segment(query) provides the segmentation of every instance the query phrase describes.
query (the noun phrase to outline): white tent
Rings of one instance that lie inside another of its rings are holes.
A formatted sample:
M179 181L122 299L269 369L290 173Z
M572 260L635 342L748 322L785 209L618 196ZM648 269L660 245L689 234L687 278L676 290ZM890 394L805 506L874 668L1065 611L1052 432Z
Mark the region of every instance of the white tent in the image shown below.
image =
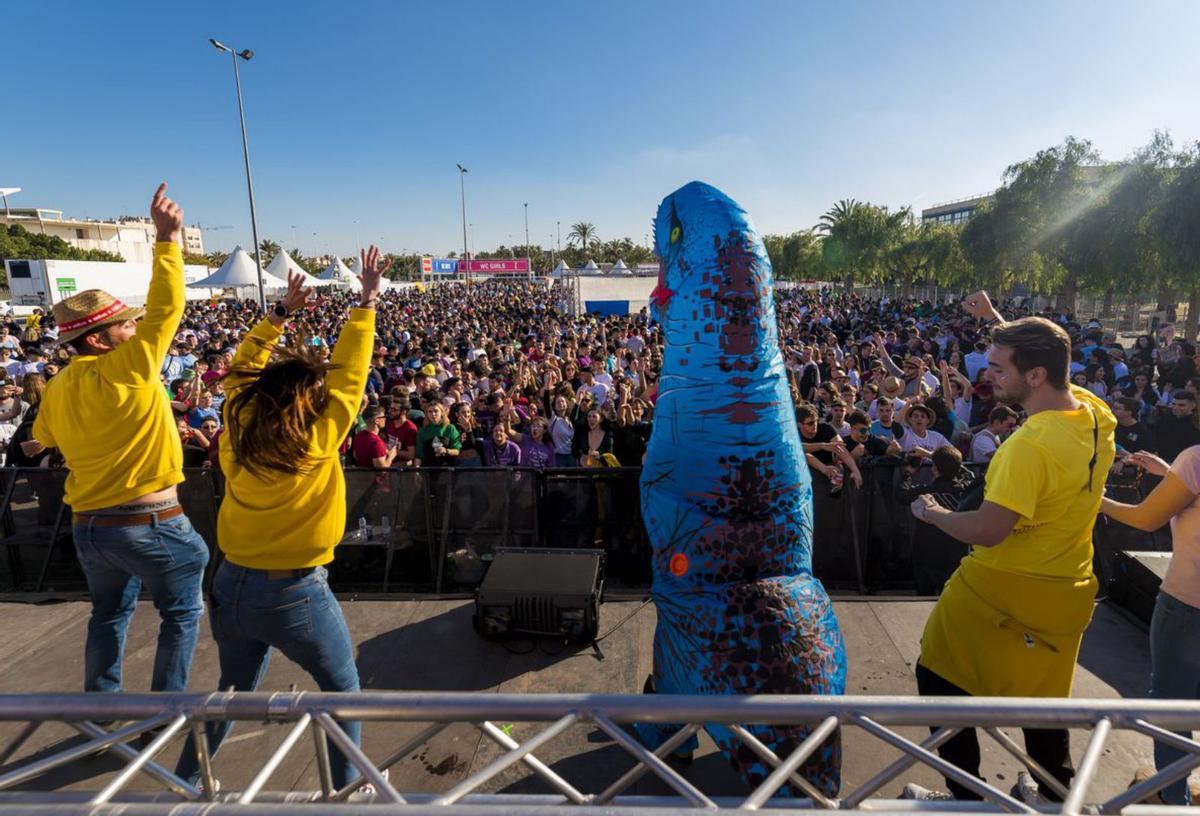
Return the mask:
M257 289L259 283L257 267L254 260L238 245L214 274L205 278L186 285L191 288L217 289L253 287Z
M363 270L363 266L361 254L355 254L349 268L354 275L361 277Z
M320 286L322 282L309 274L293 260L286 251L280 251L266 268L265 274L286 284L289 272L302 275L307 286ZM278 286L276 282L269 280L264 282L270 286Z
M610 270L610 274L621 276L629 276L633 274L632 270L620 259L617 261Z
M588 261L582 269L580 274L585 275L596 275L600 274L600 269L594 260L589 259Z
M322 285L330 285L358 290L362 287L359 281L336 255L323 272L318 276Z
M564 260L560 260L557 266L552 271L549 275L553 278L561 278L572 272L572 268L566 264Z

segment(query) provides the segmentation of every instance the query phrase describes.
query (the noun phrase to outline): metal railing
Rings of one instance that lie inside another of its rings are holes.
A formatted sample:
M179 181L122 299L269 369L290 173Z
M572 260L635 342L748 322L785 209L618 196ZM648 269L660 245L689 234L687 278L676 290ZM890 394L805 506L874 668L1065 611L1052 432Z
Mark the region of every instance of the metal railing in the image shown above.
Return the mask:
M1200 766L1200 742L1173 733L1200 729L1200 701L965 698L625 695L529 695L466 693L226 693L206 694L90 694L0 695L0 720L25 724L0 752L0 809L11 807L23 812L156 814L285 813L301 808L320 812L338 801L370 805L372 811L417 814L567 813L583 805L598 813L677 814L721 809L768 812L801 809L884 812L912 810L1031 813L1039 809L940 759L935 749L964 729L980 728L1063 801L1040 809L1061 814L1180 811L1136 805ZM159 764L165 750L190 732L200 737L205 723L224 720L263 723L288 730L277 748L257 758L253 780L241 790L218 789L220 757L209 757L204 739L195 740L203 787L190 784ZM707 724L724 726L773 771L744 797L711 796L672 767L664 758ZM460 779L446 778L445 790L408 792L393 788L384 772L454 724L470 724L502 749L500 754ZM902 753L835 800L822 795L796 771L838 728L853 728ZM619 778L602 788L585 790L538 759L535 753L580 723L596 727L628 753L630 765ZM1122 793L1104 798L1091 794L1104 750L1116 731L1129 731L1174 745L1184 757ZM1003 729L1016 727L1083 729L1091 735L1071 785L1063 786L1035 763ZM982 797L981 802L928 803L877 798L881 789L917 765L951 778ZM120 759L122 765L101 789L86 792L16 790L25 782L106 751ZM383 730L389 724L427 724L414 736L397 739L380 759L371 759L351 741L336 720L362 721L365 727ZM39 728L53 722L66 725L87 739L3 771ZM318 787L300 791L270 791L265 785L286 757L311 749ZM786 756L778 756L751 733L747 726L810 726L812 733ZM489 793L489 782L519 763L547 786L547 794ZM674 725L680 729L656 751L646 750L626 729L634 723ZM329 741L343 750L361 776L338 791L330 784ZM629 788L646 774L656 777L674 793L660 796L628 795ZM159 793L132 792L129 787L140 777L155 781ZM518 743L510 724L537 724L535 733ZM930 735L918 741L896 732L904 727L930 727ZM785 798L777 795L789 783L809 797ZM140 752L127 743L144 734L150 741ZM366 780L375 785L373 794L359 791ZM110 731L97 723L119 723Z

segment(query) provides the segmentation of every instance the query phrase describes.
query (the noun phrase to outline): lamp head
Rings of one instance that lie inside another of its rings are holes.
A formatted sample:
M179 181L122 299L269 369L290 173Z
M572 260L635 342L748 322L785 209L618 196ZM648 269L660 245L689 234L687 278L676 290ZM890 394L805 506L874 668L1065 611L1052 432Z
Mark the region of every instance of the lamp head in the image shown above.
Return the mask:
M213 46L219 50L228 52L232 50L220 42L210 37L209 41Z
M461 165L456 163L457 170L458 168L462 174L468 172L466 168Z
M238 56L245 60L250 60L254 56L254 52L249 49L245 49L237 54Z

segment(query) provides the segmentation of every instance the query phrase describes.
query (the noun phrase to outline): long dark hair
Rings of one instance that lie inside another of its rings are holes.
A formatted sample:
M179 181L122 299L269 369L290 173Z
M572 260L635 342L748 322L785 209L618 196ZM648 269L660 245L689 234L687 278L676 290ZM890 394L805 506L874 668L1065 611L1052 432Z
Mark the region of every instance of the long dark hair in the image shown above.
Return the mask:
M270 470L292 475L306 473L310 468L311 427L329 402L324 378L334 366L320 358L316 349L302 342L294 347L279 347L273 350L271 363L260 369L241 366L232 368L227 375L228 386L238 392L224 404L225 426L235 460L253 474L263 479ZM252 339L243 342L262 342Z

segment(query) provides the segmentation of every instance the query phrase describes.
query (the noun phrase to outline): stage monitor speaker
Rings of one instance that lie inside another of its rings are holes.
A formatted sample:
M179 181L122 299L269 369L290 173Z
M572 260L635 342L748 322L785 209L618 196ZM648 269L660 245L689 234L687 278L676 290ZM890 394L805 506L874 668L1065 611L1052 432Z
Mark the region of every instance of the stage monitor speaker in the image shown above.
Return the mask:
M1119 551L1116 555L1108 597L1149 626L1158 592L1170 561L1171 553L1148 551Z
M604 580L604 554L602 550L576 549L505 548L497 548L487 573L475 593L475 610L473 621L476 631L485 638L496 639L514 636L554 636L587 643L596 637Z

